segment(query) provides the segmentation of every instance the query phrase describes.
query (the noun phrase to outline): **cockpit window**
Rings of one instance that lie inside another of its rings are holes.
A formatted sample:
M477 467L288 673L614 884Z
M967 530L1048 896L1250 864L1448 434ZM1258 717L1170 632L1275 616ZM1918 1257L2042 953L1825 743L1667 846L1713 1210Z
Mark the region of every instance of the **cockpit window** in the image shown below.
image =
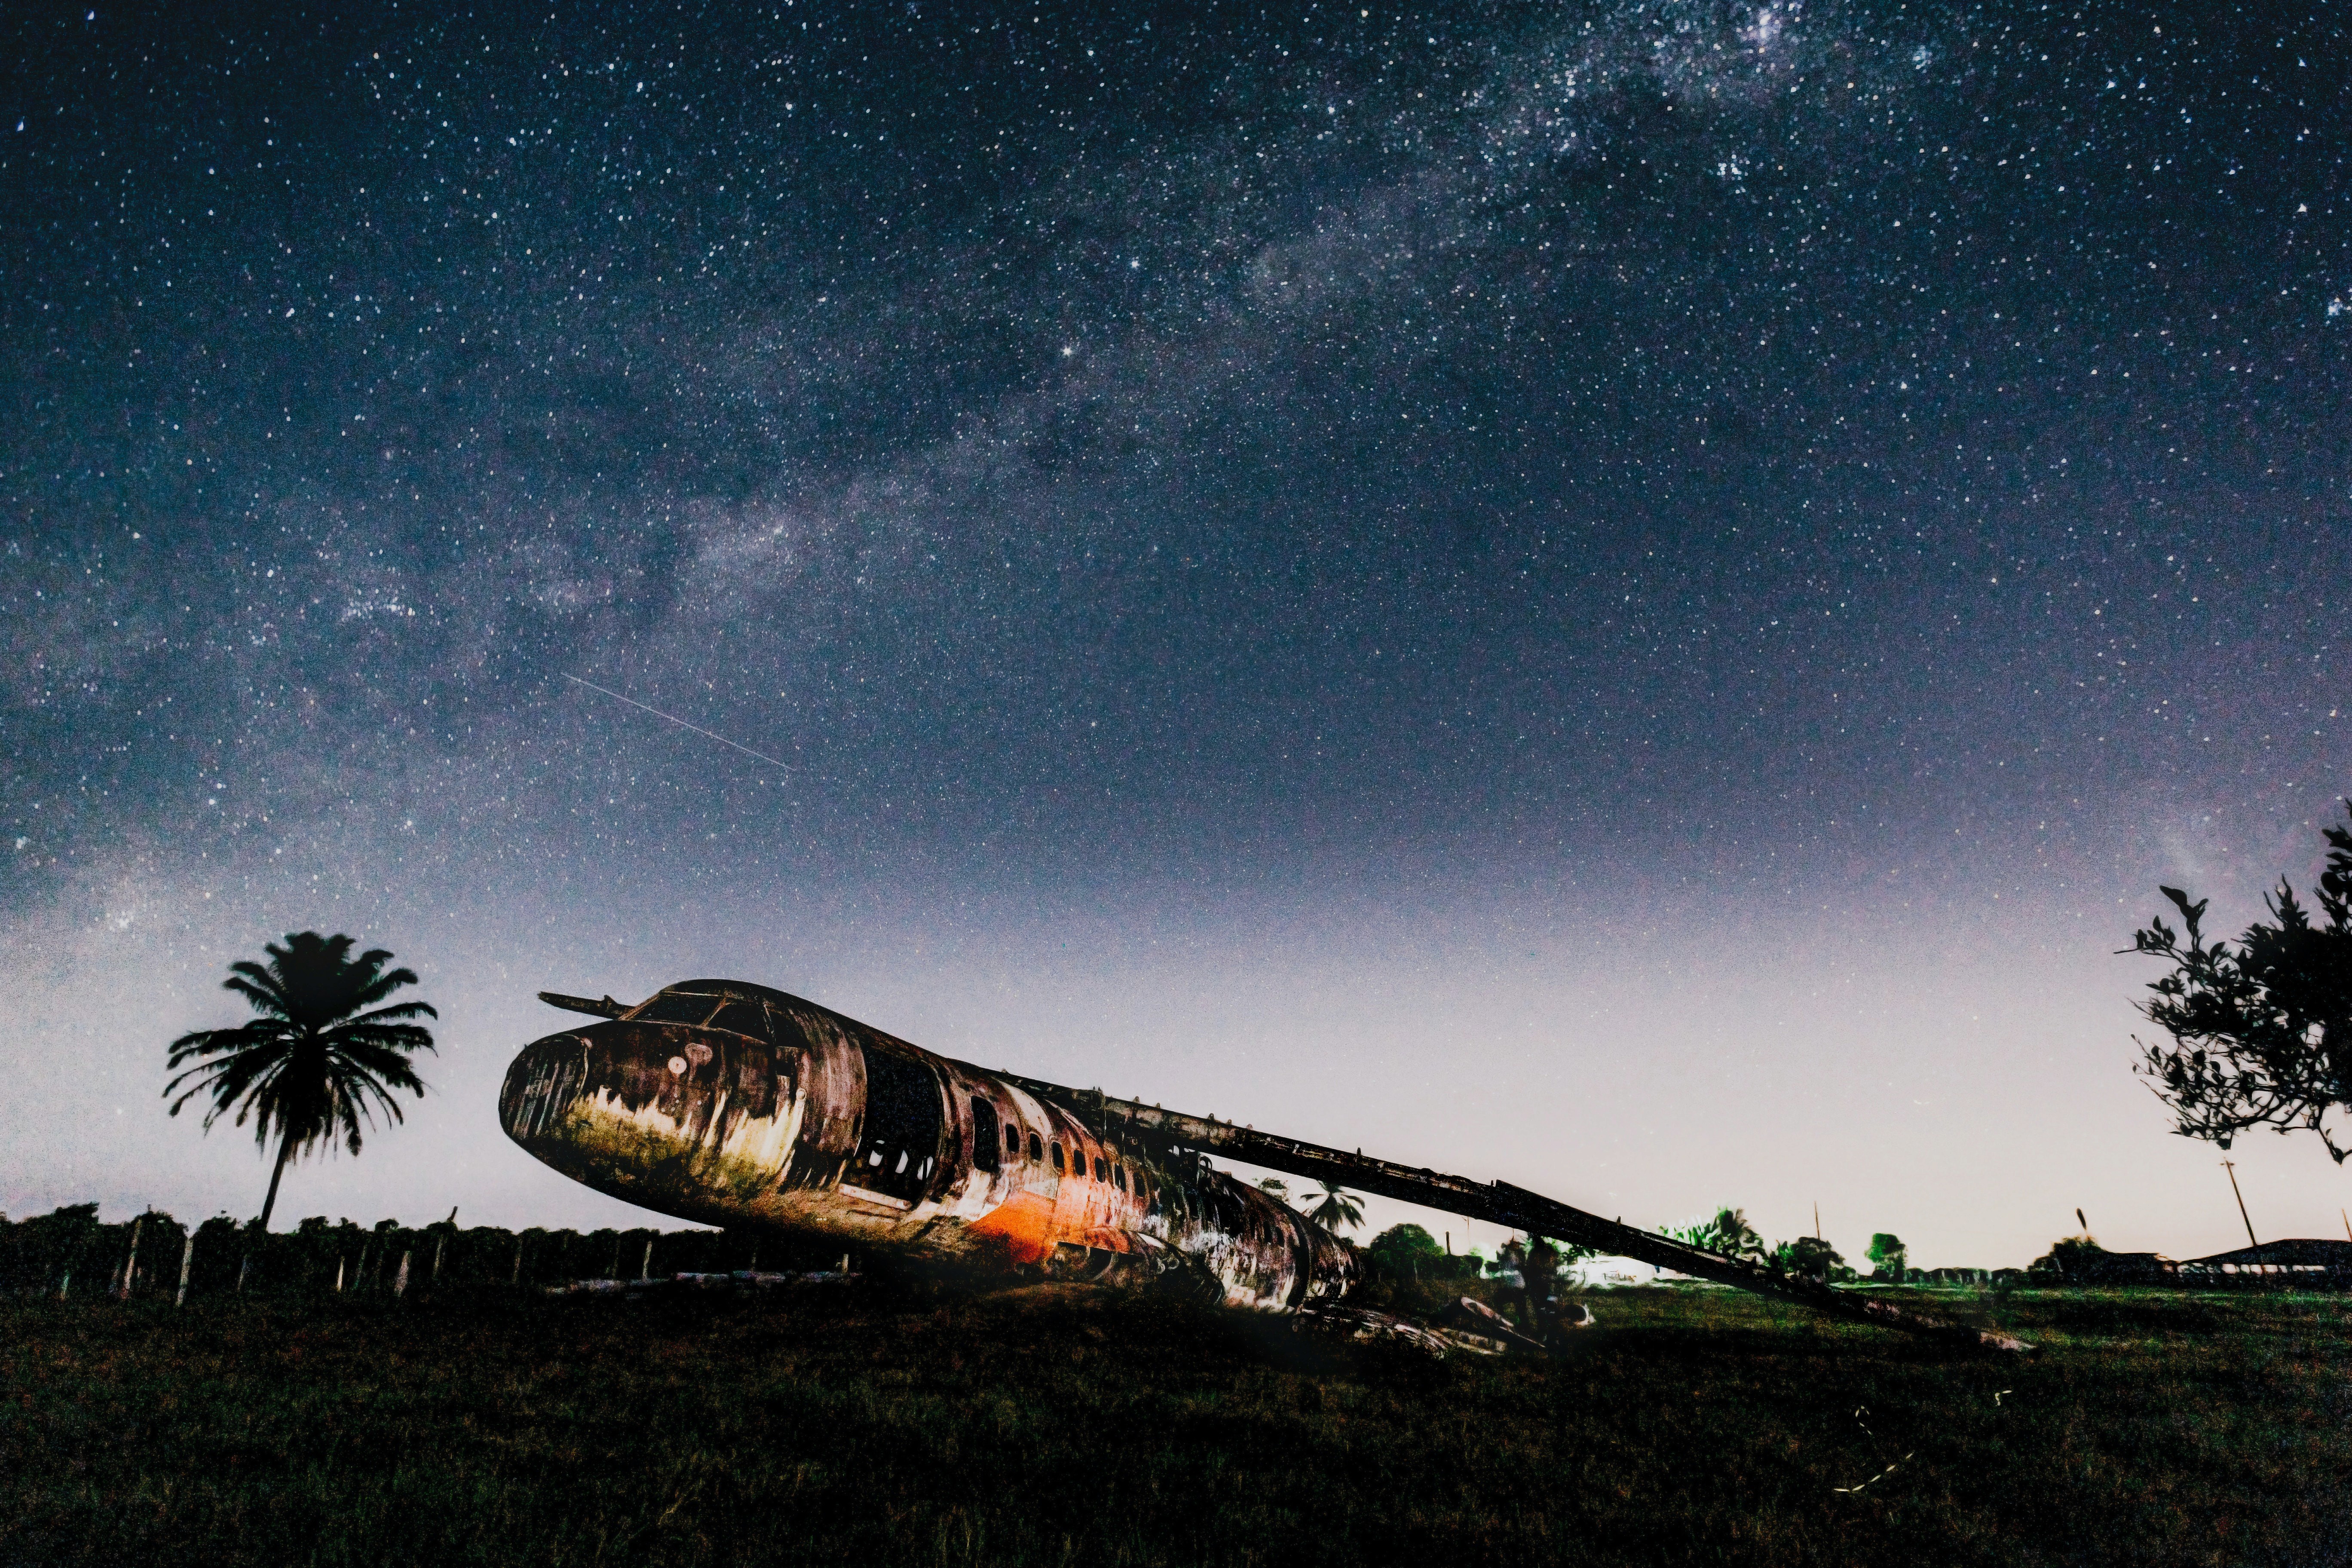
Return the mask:
M666 992L649 1000L632 1017L636 1021L677 1023L699 1026L707 1023L727 1000L723 997L703 994Z
M729 1030L757 1039L770 1038L770 1026L767 1013L760 1002L737 998L726 999L713 1018L708 1020L709 1026Z

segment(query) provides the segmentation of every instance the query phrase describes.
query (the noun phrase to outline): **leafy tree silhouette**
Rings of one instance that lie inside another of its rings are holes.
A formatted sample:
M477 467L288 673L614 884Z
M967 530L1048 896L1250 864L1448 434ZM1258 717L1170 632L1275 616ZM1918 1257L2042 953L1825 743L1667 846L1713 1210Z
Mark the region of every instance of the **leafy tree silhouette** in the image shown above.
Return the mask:
M1817 1237L1801 1237L1777 1245L1769 1259L1769 1267L1781 1273L1826 1280L1843 1268L1844 1260L1828 1243Z
M1366 1250L1384 1267L1401 1274L1413 1272L1419 1260L1438 1258L1443 1255L1440 1244L1424 1227L1409 1222L1391 1226L1375 1237Z
M2285 878L2264 900L2272 920L2252 923L2235 943L2203 937L2200 922L2209 903L2173 887L2158 889L2180 913L2183 929L2178 933L2158 916L2136 934L2130 952L2167 959L2172 969L2153 982L2138 1010L2168 1036L2168 1042L2140 1042L2144 1058L2136 1069L2174 1113L2178 1133L2228 1147L2236 1133L2257 1127L2315 1131L2339 1165L2352 1152L2336 1144L2326 1121L2330 1113L2352 1107L2352 830L2332 826L2322 830L2331 849L2315 895L2325 923L2315 923Z
M433 1006L418 1000L377 1006L394 991L418 982L409 968L384 969L393 953L375 948L352 957L352 936L290 933L283 945L267 944L268 963L236 961L222 986L245 997L258 1016L235 1028L191 1032L172 1042L168 1066L179 1070L163 1089L174 1117L192 1098L209 1097L204 1130L232 1110L236 1126L255 1121L257 1143L266 1150L274 1135L279 1143L258 1226L266 1231L285 1168L294 1154L340 1140L354 1156L362 1147L362 1121L373 1128L376 1106L396 1122L403 1120L394 1091L425 1092L408 1058L416 1051L436 1049L429 1031L407 1019L438 1016Z
M1765 1262L1770 1255L1760 1236L1747 1220L1743 1209L1727 1205L1720 1208L1712 1219L1694 1226L1679 1227L1662 1227L1661 1234L1691 1245L1713 1250L1733 1258L1756 1262Z
M2047 1253L2033 1260L2028 1267L2028 1273L2053 1274L2064 1278L2086 1278L2102 1272L2102 1266L2110 1256L2095 1237L2084 1234L2057 1240Z

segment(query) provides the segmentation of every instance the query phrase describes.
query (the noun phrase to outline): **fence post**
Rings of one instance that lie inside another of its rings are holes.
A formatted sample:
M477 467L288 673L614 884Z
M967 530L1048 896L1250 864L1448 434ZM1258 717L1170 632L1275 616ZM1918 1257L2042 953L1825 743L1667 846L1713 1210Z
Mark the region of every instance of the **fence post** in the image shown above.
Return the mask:
M650 1258L653 1244L652 1237L647 1237L641 1263L640 1282L649 1281Z
M436 1239L429 1283L437 1287L437 1281L442 1263L446 1238L446 1235Z
M523 1243L522 1238L519 1234L516 1240L516 1247L512 1276L510 1279L510 1287L519 1288L520 1268L523 1258Z
M404 1298L408 1285L412 1251L404 1250L402 1260L398 1268L394 1287L394 1292L396 1299Z
M251 1261L251 1254L249 1249L241 1259L236 1286L236 1293L241 1296L245 1289Z
M131 1296L132 1283L135 1277L136 1262L144 1217L143 1213L135 1219L130 1243L129 1252L122 1268L118 1300L128 1301Z
M175 1307L184 1306L189 1285L193 1254L194 1228L190 1227L184 1232L183 1254L174 1301Z
M348 1258L339 1258L337 1277L334 1287L335 1293L341 1293L344 1289Z

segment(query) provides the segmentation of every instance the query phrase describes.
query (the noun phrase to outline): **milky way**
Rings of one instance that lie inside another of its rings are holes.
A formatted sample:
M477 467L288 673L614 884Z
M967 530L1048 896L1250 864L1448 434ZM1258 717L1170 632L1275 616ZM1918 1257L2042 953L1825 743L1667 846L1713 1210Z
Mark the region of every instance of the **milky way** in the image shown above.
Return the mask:
M0 429L0 908L46 972L132 989L145 958L65 957L70 933L176 909L175 961L216 974L227 900L254 932L368 917L349 889L480 911L628 890L634 910L756 900L765 889L1084 909L1147 885L1240 909L1496 900L1641 925L1664 899L1701 951L1781 898L1871 927L2003 892L2027 925L1968 940L2120 947L2155 875L2201 876L2240 902L2309 858L2310 825L2351 784L2340 656L2352 568L2344 361L2352 322L2347 37L2324 14L1935 5L829 6L803 2L753 16L606 7L505 25L379 11L362 23L23 9L4 26ZM292 865L346 890L326 913L288 905ZM2119 1031L2084 1058L2130 1090ZM728 741L734 752L583 687L587 681ZM1721 931L1687 925L1737 890L1748 902ZM2083 982L2121 1000L2141 976L2119 964Z

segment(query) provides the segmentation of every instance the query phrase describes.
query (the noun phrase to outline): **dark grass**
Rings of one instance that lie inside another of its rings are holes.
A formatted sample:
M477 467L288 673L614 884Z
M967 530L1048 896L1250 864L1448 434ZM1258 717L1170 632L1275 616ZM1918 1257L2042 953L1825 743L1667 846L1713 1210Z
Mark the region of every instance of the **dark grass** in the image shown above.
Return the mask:
M2037 1360L1954 1353L1728 1293L1627 1292L1595 1298L1603 1323L1560 1363L1427 1362L1313 1349L1274 1323L1131 1295L1050 1289L983 1298L814 1287L756 1300L445 1299L436 1303L28 1303L0 1308L0 1560L16 1563L1755 1563L2332 1564L2352 1561L2352 1305L2338 1300L2021 1294L2002 1306L1944 1297L1936 1308L2001 1320L2047 1345Z

